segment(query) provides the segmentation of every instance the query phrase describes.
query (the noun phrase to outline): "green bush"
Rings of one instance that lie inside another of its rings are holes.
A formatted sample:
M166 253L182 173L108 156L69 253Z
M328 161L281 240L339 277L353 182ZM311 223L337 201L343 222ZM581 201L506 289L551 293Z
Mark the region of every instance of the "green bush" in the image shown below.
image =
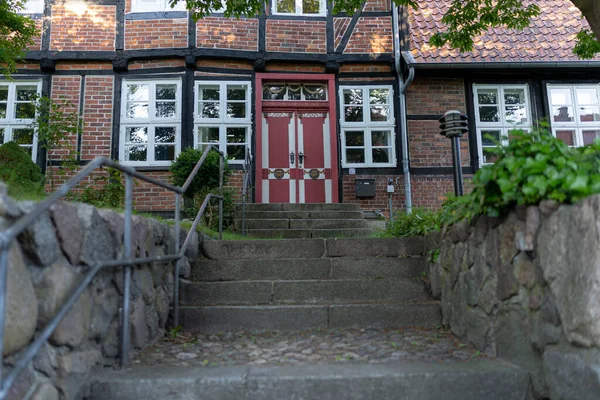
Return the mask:
M187 198L192 198L201 193L205 190L219 187L219 163L220 157L217 152L211 151L208 155L185 195ZM172 164L170 168L172 176L171 180L174 185L183 186L183 185L202 155L203 151L191 148L185 148ZM225 183L231 172L225 159L224 172L224 181Z
M39 167L31 160L31 156L25 149L14 142L8 142L0 146L0 180L4 181L8 186L9 195L19 199L38 199L44 196L44 177Z
M88 185L79 193L73 193L68 196L69 200L81 202L93 205L100 208L105 208L120 209L124 208L125 189L122 180L120 171L112 168L107 168L106 174L101 174L93 177L94 185Z
M426 235L440 229L439 220L439 211L432 211L424 209L414 209L410 215L402 212L398 212L395 217L393 223L389 224L383 234L386 237L408 237Z

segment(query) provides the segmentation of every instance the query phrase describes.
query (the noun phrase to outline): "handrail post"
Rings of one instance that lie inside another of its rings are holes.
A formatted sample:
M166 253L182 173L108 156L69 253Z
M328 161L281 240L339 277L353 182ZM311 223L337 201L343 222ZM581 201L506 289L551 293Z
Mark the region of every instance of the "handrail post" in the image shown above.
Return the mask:
M6 302L7 292L6 294L7 284L8 256L10 248L8 243L3 243L2 246L0 256L0 357L3 358L4 338L4 328L6 320ZM0 365L0 391L4 392L3 361Z
M219 240L222 240L223 226L223 203L224 205L223 196L223 192L224 170L224 153L220 153L220 159L219 182L219 196L222 196L219 200Z
M179 284L180 264L181 260L180 258L175 262L174 273L173 300L173 326L175 327L179 326ZM180 218L181 200L181 196L179 193L175 193L175 245L176 253L179 254L180 252Z
M123 273L123 305L122 326L121 349L121 368L125 367L129 361L128 357L130 337L129 330L130 296L131 274L131 265L125 265ZM132 203L133 179L130 174L126 174L125 201L124 232L124 259L132 259Z

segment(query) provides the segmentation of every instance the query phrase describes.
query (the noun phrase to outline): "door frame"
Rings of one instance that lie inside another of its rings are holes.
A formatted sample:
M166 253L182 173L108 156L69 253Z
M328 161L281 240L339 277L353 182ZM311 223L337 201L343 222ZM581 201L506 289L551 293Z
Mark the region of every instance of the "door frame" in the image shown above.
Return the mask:
M339 203L338 179L339 169L337 131L336 95L335 82L335 74L299 74L277 73L255 73L255 170L255 176L258 180L262 175L262 147L263 133L262 128L263 110L262 87L263 81L302 82L315 82L313 81L327 82L329 126L331 167L332 195L332 203ZM256 185L255 200L256 203L262 203L262 185Z

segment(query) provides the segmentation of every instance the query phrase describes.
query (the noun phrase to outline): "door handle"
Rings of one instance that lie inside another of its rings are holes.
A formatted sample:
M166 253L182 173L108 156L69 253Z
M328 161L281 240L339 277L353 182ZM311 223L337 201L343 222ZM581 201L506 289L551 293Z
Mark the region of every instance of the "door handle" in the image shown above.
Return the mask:
M300 166L302 166L304 161L305 155L304 156L303 152L299 152L298 155L299 162Z
M290 156L290 162L292 165L292 167L295 163L295 153L292 151L289 156Z

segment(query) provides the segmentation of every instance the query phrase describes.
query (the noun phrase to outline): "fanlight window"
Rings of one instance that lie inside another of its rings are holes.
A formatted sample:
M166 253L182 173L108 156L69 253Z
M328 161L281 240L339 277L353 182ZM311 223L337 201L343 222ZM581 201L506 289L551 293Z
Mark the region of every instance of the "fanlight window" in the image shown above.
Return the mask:
M296 101L303 100L312 101L327 100L327 86L323 83L313 83L309 84L297 83L265 83L263 86L263 100L287 100Z

